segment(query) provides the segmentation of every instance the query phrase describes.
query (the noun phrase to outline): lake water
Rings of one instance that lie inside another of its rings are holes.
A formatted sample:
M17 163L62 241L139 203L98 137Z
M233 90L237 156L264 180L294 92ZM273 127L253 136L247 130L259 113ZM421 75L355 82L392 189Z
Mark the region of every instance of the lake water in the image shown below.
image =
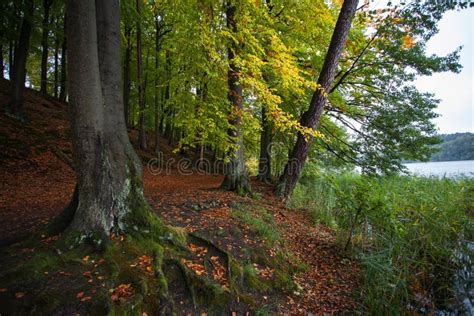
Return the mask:
M413 174L423 176L428 176L447 177L452 178L464 176L467 177L474 178L474 160L466 160L464 161L454 161L434 162L414 163L410 163L404 164L407 168L410 173Z

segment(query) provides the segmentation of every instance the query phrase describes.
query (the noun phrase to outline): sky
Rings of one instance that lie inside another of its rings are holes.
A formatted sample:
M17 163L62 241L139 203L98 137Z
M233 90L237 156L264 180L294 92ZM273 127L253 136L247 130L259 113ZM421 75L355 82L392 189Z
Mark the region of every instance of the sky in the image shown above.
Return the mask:
M419 90L429 92L435 93L435 97L441 100L436 112L442 115L434 121L439 129L439 133L474 132L474 72L473 68L474 60L474 50L473 46L474 38L474 8L470 8L457 11L448 11L439 23L439 33L432 38L427 44L427 50L428 54L446 55L458 47L463 46L460 56L460 63L463 67L462 71L458 74L452 73L440 73L418 78L416 85Z
M452 52L460 46L463 46L460 55L460 63L463 67L460 73L438 73L431 76L425 76L419 77L416 81L416 86L420 91L434 93L436 98L440 100L439 105L435 112L441 115L434 120L440 134L444 134L460 132L474 132L474 72L473 68L474 60L474 7L460 10L452 10L445 13L438 25L439 29L439 33L432 37L427 44L427 51L428 55L435 54L444 56ZM381 8L386 7L388 0L369 0L369 3L372 8ZM399 4L400 0L391 0L392 4Z

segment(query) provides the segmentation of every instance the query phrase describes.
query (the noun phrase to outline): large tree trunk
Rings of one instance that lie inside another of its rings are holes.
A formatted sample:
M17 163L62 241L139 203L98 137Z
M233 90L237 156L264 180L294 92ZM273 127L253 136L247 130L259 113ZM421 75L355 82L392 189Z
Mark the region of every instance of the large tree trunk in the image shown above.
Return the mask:
M269 182L271 179L271 153L272 129L271 124L266 113L266 109L262 106L261 118L261 122L262 128L260 142L260 153L259 160L258 179L264 182Z
M48 45L49 25L50 21L49 20L49 16L50 8L53 0L43 0L43 9L42 34L42 39L41 43L42 47L41 68L41 77L40 92L47 95L47 80L48 58Z
M147 147L146 141L145 110L145 101L143 77L142 60L142 54L141 31L141 22L139 17L139 21L137 23L137 78L138 84L139 106L139 128L138 143L140 149L146 149ZM141 4L140 0L136 0L136 7L138 16L140 17L141 11Z
M222 189L236 191L240 194L250 193L251 189L245 165L243 136L241 128L241 117L243 109L243 104L242 87L239 82L240 78L240 70L234 60L241 50L241 44L237 44L232 40L228 50L229 69L228 72L228 85L229 89L228 96L232 106L229 121L232 127L229 131L229 136L235 140L235 147L232 148L230 154L230 160L226 165L224 172L225 176L221 186ZM226 11L227 26L229 30L235 34L237 33L237 24L235 18L236 6L228 1Z
M105 236L127 230L125 222L128 215L147 205L143 196L141 181L141 164L129 141L125 124L121 91L120 39L119 34L119 6L117 0L105 0L101 1L87 0L76 1L71 0L67 1L68 26L68 73L74 153L77 179L76 194L77 203L70 203L78 207L72 208L74 213L70 226L71 230L77 230L86 235L96 235Z
M7 110L9 114L18 118L23 121L27 120L27 117L24 111L23 104L23 94L25 86L26 72L26 64L30 42L31 28L32 30L31 19L34 8L33 0L28 0L25 4L25 9L20 30L20 35L18 44L15 48L11 82L11 100Z
M67 20L65 15L64 20L63 33L61 49L61 64L60 85L60 90L59 99L63 101L66 101L66 80L67 72L66 74L67 60L66 56L67 52L67 38L66 34L67 30Z
M331 40L330 44L318 81L319 88L314 93L308 109L302 116L300 122L302 126L316 130L325 106L326 96L334 79L335 74L351 25L352 20L355 14L358 0L344 0ZM276 190L278 195L283 198L288 198L293 191L299 178L300 173L306 160L313 139L313 135L305 139L304 135L298 133L297 139L296 143L291 152L289 159L281 176Z
M123 92L124 114L127 127L128 128L131 126L130 119L129 101L131 84L130 81L130 65L132 45L131 42L131 27L126 24L125 27L125 31L126 47L124 65L124 73Z

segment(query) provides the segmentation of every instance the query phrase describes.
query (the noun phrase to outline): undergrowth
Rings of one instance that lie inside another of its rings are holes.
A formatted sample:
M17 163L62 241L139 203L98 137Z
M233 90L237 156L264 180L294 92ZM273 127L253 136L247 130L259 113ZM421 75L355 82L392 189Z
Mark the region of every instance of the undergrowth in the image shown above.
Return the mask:
M253 213L246 205L242 204L234 204L232 207L232 215L237 218L241 220L251 228L256 234L262 238L267 242L269 246L273 246L280 237L275 223L272 215L268 213L266 209L263 207L256 206L252 207Z
M473 240L474 232L472 218L474 207L474 179L446 179L399 176L371 177L350 173L327 173L313 171L301 179L291 199L290 206L305 209L311 214L316 223L323 223L336 229L341 246L360 259L364 271L361 298L366 312L375 313L404 313L408 311L427 312L454 308L457 299L453 288L456 271L466 265L465 258L474 254L465 246Z

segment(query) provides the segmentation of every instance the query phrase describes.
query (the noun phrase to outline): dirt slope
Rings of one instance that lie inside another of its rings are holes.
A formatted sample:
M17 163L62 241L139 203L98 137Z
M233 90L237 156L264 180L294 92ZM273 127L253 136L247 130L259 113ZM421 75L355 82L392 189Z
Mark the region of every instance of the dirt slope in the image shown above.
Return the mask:
M270 187L252 181L257 198L247 198L219 190L222 175L184 175L174 169L167 174L154 174L145 163L144 172L145 194L151 205L168 224L184 228L188 232L199 233L238 259L254 265L264 278L272 274L268 268L252 260L249 251L262 252L271 257L278 252L293 253L307 268L305 272L298 273L293 279L297 284L297 289L283 296L273 297L255 293L255 301L271 306L271 311L281 314L305 315L309 313L335 313L354 310L357 306L354 296L357 287L358 269L356 263L344 257L335 242L334 233L326 227L313 225L304 212L288 209L273 197ZM20 124L0 112L0 224L0 244L13 239L20 240L37 229L42 227L66 206L72 194L75 182L74 172L68 162L71 152L67 105L51 98L44 98L36 91L26 90L26 110L30 120L30 124ZM236 207L242 207L256 216L261 208L270 214L274 228L281 237L276 243L270 246L249 223L236 216ZM8 82L3 79L0 83L0 109L8 102ZM165 158L174 155L166 139L161 145L165 153ZM154 154L141 151L140 155L148 160ZM131 131L132 140L137 134Z

